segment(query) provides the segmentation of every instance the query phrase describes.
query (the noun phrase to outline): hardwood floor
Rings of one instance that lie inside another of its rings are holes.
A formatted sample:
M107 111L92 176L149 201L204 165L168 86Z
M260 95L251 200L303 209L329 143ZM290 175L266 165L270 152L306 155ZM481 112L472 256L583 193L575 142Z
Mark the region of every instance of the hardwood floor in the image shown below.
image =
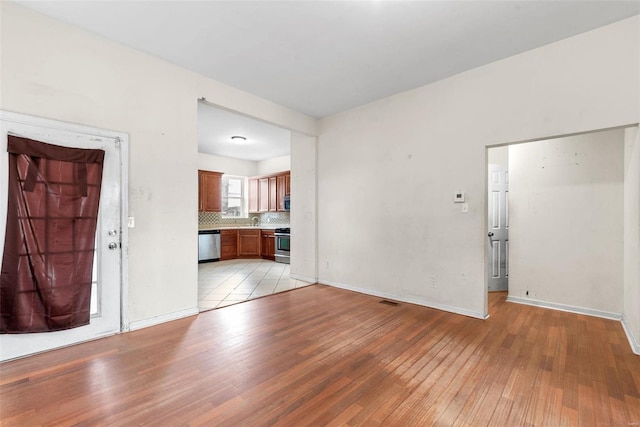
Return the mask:
M404 303L395 306L379 303L381 299L317 284L157 326L1 364L0 369L0 425L104 425L283 426L326 425L443 426L524 425L637 426L640 421L640 357L633 355L619 322L509 303L504 293L489 294L491 318L484 321Z

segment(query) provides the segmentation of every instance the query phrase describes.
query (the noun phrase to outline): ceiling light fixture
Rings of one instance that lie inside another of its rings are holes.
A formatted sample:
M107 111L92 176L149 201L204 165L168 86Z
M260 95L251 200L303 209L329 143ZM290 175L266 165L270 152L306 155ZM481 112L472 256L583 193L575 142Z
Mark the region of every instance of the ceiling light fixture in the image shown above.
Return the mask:
M247 138L243 136L231 136L231 141L235 143L240 143L245 142Z

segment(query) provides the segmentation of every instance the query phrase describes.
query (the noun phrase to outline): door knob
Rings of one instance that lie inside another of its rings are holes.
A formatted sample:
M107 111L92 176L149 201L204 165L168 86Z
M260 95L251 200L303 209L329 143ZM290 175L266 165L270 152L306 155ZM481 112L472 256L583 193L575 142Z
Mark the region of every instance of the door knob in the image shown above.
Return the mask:
M118 245L116 242L111 242L108 244L108 248L111 250L113 250L117 249Z
M494 236L494 233L493 232L489 232L488 235L488 237L490 237Z

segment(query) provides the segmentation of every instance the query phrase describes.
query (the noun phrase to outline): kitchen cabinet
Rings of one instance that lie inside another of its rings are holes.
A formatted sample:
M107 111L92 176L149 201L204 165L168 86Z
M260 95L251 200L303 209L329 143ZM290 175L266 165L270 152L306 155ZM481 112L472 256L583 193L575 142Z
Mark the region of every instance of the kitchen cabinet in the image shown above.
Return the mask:
M220 242L221 246L221 251L220 260L226 260L233 259L238 257L238 229L223 229L220 234L221 234Z
M280 173L266 176L249 178L249 213L268 212L277 212L284 211L284 197L290 195L290 171Z
M198 173L199 212L222 212L221 188L222 178L223 173L199 170Z
M258 212L269 212L269 178L265 177L258 180L259 189L258 190Z
M261 254L262 258L266 259L275 260L275 239L274 230L261 230Z
M224 229L220 230L220 260L227 260L239 258L261 258L275 260L275 237L273 229L245 228L239 229Z
M255 178L249 178L249 202L248 209L250 213L254 213L259 212L259 180Z
M260 229L238 229L238 249L237 253L238 257L246 258L255 257L261 257L260 247L261 241L261 236Z
M290 196L290 173L286 172L281 174L277 176L277 211L284 211L284 200L285 196Z
M278 196L277 187L277 176L269 177L269 212L274 212L278 211L278 201L277 194Z

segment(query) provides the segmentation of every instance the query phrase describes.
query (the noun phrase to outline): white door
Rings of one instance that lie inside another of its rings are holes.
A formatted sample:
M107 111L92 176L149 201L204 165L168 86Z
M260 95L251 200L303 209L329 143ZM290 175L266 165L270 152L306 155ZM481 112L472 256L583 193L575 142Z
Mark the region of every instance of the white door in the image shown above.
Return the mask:
M488 286L488 291L504 291L508 290L509 263L508 264L509 246L508 232L509 228L508 203L508 171L505 165L490 164L488 172L489 181L488 186L488 237L489 241L487 258Z
M92 294L92 313L89 325L68 330L43 333L19 334L0 334L0 360L6 360L77 343L116 333L121 331L122 249L126 243L126 231L123 239L122 217L123 219L122 177L123 149L126 149L127 136L124 134L12 113L0 112L0 258L3 252L6 222L8 187L8 173L7 134L10 133L48 143L75 148L88 148L105 150L105 154L96 239Z

